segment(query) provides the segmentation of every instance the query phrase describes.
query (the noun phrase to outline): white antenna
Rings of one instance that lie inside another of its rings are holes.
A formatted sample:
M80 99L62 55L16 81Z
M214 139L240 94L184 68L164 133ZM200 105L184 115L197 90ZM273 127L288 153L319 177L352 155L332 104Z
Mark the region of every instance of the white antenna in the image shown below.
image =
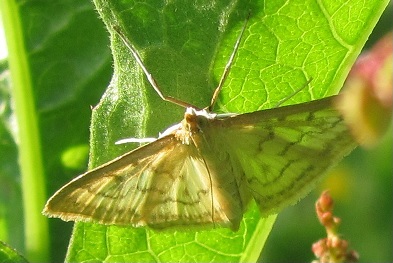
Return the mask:
M171 102L180 106L185 107L191 107L200 110L202 110L198 108L191 104L173 97L164 95L161 91L156 81L152 75L147 69L144 64L136 49L132 44L122 32L118 26L114 26L113 29L119 36L131 52L136 61L142 69L148 80L159 96L165 101ZM250 15L248 15L244 25L240 34L237 39L236 43L235 43L233 51L225 67L222 75L218 85L213 94L211 102L209 106L204 109L211 111L213 108L224 83L228 75L233 62L235 56L238 50L240 42L246 27Z

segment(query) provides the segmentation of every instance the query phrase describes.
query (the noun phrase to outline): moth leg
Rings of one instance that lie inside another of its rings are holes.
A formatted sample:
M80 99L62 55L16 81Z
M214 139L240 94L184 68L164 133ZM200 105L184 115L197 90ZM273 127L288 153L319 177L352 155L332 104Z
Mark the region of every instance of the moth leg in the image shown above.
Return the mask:
M218 96L227 77L231 68L234 58L238 50L240 43L241 40L247 25L250 16L250 12L246 19L242 29L239 35L235 44L231 55L225 67L222 75L218 85L213 94L210 105L207 108L209 112L212 111L215 104L217 100Z
M153 142L157 140L157 138L124 138L126 139L122 139L115 142L115 144L119 144L132 143L149 143Z
M161 91L156 81L152 75L147 69L142 60L136 49L123 33L120 29L120 27L118 26L114 26L113 28L123 42L130 51L138 64L141 68L149 82L154 89L161 98L162 100L170 102L176 104L185 108L190 107L201 110L199 108L191 104L173 97L164 95Z

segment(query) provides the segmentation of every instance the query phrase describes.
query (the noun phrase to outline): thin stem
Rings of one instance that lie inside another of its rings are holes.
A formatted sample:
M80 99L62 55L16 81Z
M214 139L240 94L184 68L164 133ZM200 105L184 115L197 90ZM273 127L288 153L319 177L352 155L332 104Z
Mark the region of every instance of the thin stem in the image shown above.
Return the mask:
M18 137L16 140L18 144L20 169L21 173L22 191L24 211L24 225L26 258L32 262L49 262L49 243L48 220L40 213L44 206L46 197L44 183L44 172L40 146L37 112L35 106L29 66L24 41L22 27L20 23L20 12L19 7L14 0L5 0L0 2L0 9L2 12L5 31L7 37L7 41L9 54L8 60L12 79L12 98L14 102L18 128Z

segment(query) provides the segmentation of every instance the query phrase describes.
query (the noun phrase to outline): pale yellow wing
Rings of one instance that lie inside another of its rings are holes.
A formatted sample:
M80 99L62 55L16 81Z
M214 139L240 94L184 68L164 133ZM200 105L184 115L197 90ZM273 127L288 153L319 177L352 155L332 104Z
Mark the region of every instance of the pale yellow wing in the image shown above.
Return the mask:
M334 97L328 98L307 103L244 114L216 121L211 130L220 133L214 136L220 139L217 146L230 153L237 159L244 172L245 178L239 178L240 187L245 187L252 194L260 209L262 216L277 212L282 208L297 201L308 193L315 184L326 172L331 166L336 164L345 156L357 146L341 116L333 107L332 101Z
M239 193L236 185L230 183L230 178L221 183L217 178L217 167L221 167L221 163L207 162L200 155L194 145L184 145L175 139L173 135L169 135L154 142L139 148L76 178L56 192L48 201L43 213L52 217L58 217L64 220L86 221L104 224L143 226L148 225L155 228L184 225L190 226L219 225L230 227L235 230L238 228L242 215L243 209L242 204L238 197ZM233 175L229 174L234 179Z

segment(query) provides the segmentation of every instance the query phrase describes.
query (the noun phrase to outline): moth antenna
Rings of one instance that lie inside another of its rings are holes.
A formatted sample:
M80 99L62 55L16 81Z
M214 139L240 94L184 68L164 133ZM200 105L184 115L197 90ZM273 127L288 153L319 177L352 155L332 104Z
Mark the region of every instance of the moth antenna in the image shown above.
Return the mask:
M212 111L215 104L217 100L218 96L227 77L229 73L235 56L238 50L242 37L244 33L251 14L250 11L245 21L242 29L236 41L231 55L225 67L222 75L218 85L213 94L210 105L208 107L208 112Z
M296 90L290 95L280 100L274 107L275 108L277 108L284 103L296 95L308 85L312 80L312 78L309 80L302 86L297 90Z
M185 108L190 107L194 108L198 110L202 110L201 109L191 104L173 97L164 95L161 91L156 81L152 75L147 69L144 64L140 56L137 51L137 50L123 33L120 28L119 26L113 26L113 30L115 31L126 46L130 51L138 64L141 68L148 80L151 85L160 97L165 101L167 101L175 104Z

